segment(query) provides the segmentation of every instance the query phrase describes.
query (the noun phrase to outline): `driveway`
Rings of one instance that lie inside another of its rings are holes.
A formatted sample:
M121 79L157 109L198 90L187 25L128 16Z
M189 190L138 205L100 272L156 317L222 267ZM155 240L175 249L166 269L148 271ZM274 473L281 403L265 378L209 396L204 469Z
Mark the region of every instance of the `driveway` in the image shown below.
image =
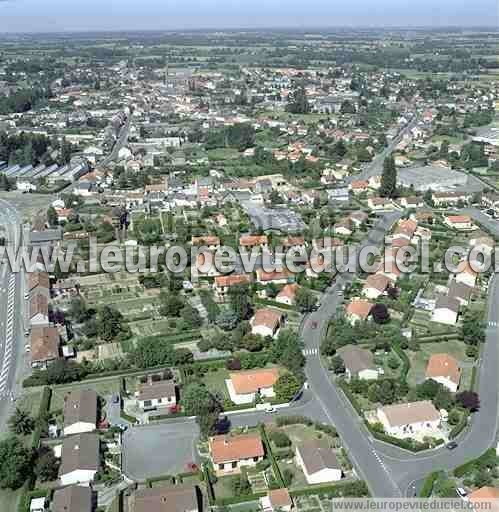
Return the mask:
M128 478L138 481L142 481L148 478L168 474L172 475L187 471L187 464L198 461L196 445L199 434L199 428L194 420L181 418L181 420L130 428L123 435L123 472Z

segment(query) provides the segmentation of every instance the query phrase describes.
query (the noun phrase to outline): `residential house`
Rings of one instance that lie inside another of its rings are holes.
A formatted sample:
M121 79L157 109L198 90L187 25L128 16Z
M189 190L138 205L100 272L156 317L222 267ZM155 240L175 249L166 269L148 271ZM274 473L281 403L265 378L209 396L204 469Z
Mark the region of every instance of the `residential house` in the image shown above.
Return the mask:
M431 379L443 385L450 391L454 393L456 392L459 386L461 375L461 370L458 361L453 357L444 353L442 354L433 354L429 359L426 370L426 379Z
M368 191L369 187L369 182L365 180L353 180L350 185L350 189L353 193L353 194L357 195Z
M279 377L279 370L276 368L270 368L268 369L259 369L230 373L230 378L226 380L226 384L231 400L238 405L243 404L250 404L254 402L257 396L268 398L275 397L274 386Z
M37 326L49 326L49 315L48 300L47 296L42 293L38 292L31 296L30 303L30 322L32 327Z
M474 225L470 216L466 215L451 215L444 218L444 224L451 228L458 230L469 230L473 229Z
M353 224L351 220L347 218L336 223L333 228L335 234L343 236L350 236L353 232Z
M92 432L96 430L98 415L98 398L97 394L94 390L86 389L79 390L77 389L67 393L64 398L64 407L63 411L64 421L64 427L63 432L65 436Z
M63 486L75 484L86 485L93 481L96 474L100 468L100 448L98 435L94 433L85 433L67 437L63 440L61 460L61 464L59 470L60 481Z
M284 488L280 489L273 489L268 491L267 495L259 499L261 509L265 512L276 512L280 511L285 512L290 512L293 508L293 501L289 493L288 489Z
M245 235L240 237L239 242L239 246L250 250L254 247L260 247L264 249L268 248L268 237L265 235Z
M402 207L407 208L420 208L424 206L424 201L421 197L415 196L412 196L408 197L402 197L399 202Z
M360 228L368 219L368 214L365 212L361 211L358 211L351 213L348 217L352 223L355 228Z
M299 285L295 283L291 284L286 284L278 294L275 298L275 301L289 306L295 305L296 295L299 289Z
M278 285L283 284L287 284L294 275L286 269L271 271L273 272L267 272L262 268L258 268L256 271L257 278L257 282L263 284L268 284L272 283Z
M52 362L60 358L59 350L60 346L60 337L57 328L44 326L34 326L31 332L31 366L34 368L41 368L45 369Z
M238 435L220 435L209 438L209 452L217 475L221 475L229 473L240 473L242 467L248 466L253 467L264 458L265 453L264 448L260 434L256 433Z
M214 280L214 294L216 299L220 301L225 301L228 295L230 289L234 286L243 285L247 285L251 283L251 276L247 274L232 274L230 275L216 276Z
M362 380L376 380L378 377L378 371L376 366L374 363L374 357L371 351L354 345L346 345L338 349L337 353L344 363L346 375L348 379L354 378Z
M475 509L475 504L477 509L486 509L494 511L492 512L497 512L498 508L499 492L499 487L484 486L470 493L468 497L469 503L473 506L469 508Z
M392 281L386 276L382 274L372 274L368 276L368 277L362 291L363 295L369 299L376 299L380 296L384 294L388 288L392 287Z
M325 439L316 439L297 444L295 449L296 463L302 469L308 484L317 484L341 480L343 473L336 456Z
M431 320L435 322L441 323L449 325L456 325L459 312L460 304L458 300L454 298L447 296L440 296L436 301Z
M191 244L196 247L202 247L202 246L206 247L210 250L215 251L220 247L220 238L217 236L206 235L208 236L193 236L191 239Z
M361 321L366 321L370 314L373 305L371 302L363 300L354 300L346 307L346 315L351 324Z
M136 395L138 407L144 410L149 410L159 408L170 408L175 407L177 403L176 394L176 386L174 380L169 380L153 381L151 377L149 377L146 383L141 383L138 388Z
M374 211L380 211L393 210L394 206L391 200L386 198L380 197L371 197L367 199L367 204L370 209Z
M70 485L70 486L55 490L53 496L51 507L51 512L92 512L94 509L95 502L92 490L90 487L75 485Z
M145 488L135 491L132 495L129 501L129 512L202 512L203 508L202 494L197 486L184 484L172 486L157 486L150 488Z
M254 334L260 335L264 337L268 336L273 337L277 336L278 332L284 321L284 315L276 309L266 308L258 309L253 317L250 321L252 328L251 332Z
M452 191L450 192L436 192L432 193L432 200L435 206L438 207L444 206L457 205L460 203L467 203L471 200L472 196L470 193L462 192L456 192Z
M378 408L377 413L378 419L388 434L400 438L412 437L415 435L422 434L430 436L438 433L438 429L440 425L440 414L431 401L421 401L408 403L390 405Z
M306 245L305 238L302 236L289 236L283 241L282 245L285 251L286 250L294 250L299 251L301 252L306 250Z
M32 272L28 274L28 287L31 294L35 294L40 293L49 298L50 292L50 283L49 276L47 272Z

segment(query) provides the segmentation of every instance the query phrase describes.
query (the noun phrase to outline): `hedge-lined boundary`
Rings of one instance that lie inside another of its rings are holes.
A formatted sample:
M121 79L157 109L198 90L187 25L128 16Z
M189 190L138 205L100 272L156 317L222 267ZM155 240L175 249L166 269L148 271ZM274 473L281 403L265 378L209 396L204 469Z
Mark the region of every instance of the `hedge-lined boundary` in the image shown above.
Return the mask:
M357 497L368 497L370 494L367 486L364 481L357 481L355 482L349 482L337 484L310 487L302 489L290 490L290 495L294 497L297 496L302 496L324 494L330 494L334 497L348 496Z
M491 457L495 456L495 448L490 448L480 456L465 463L460 466L456 467L453 472L454 476L459 478L465 475L476 465L485 460Z
M43 428L43 420L50 409L50 403L52 395L52 391L50 387L44 386L42 393L42 397L41 397L39 410L35 428L33 432L32 441L32 447L35 451L39 448L40 440Z
M146 485L148 488L152 488L152 484L158 482L167 482L171 484L175 484L175 480L174 476L170 475L163 475L161 476L155 477L147 479L146 480Z
M52 395L52 391L50 387L46 386L43 389L35 428L32 435L31 446L34 451L39 449L40 441L44 425L44 421L50 409L50 403ZM36 478L33 474L25 483L23 487L23 492L18 505L18 512L29 512L31 500L35 498L48 497L51 492L50 490L33 490L36 482Z
M271 447L265 428L265 427L262 423L259 428L261 435L267 454L267 455L270 460L275 477L280 487L286 487L280 469L276 460L273 454Z
M262 497L266 496L268 492L262 492L260 493L251 494L249 495L235 496L227 498L220 498L215 500L215 504L219 506L225 506L254 501L258 501Z
M452 439L456 438L466 427L468 423L469 413L467 410L462 410L461 412L460 410L461 416L460 421L453 427L449 434L449 438Z

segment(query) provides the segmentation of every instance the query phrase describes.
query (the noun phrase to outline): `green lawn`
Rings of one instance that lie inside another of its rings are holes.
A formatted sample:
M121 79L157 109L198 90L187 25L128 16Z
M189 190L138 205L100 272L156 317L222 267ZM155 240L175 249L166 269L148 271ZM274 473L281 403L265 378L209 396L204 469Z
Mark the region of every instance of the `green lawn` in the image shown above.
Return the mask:
M418 352L406 351L411 363L411 367L408 376L408 383L411 387L423 381L425 377L426 366L431 355L439 353L446 353L454 357L460 362L470 363L473 360L466 356L465 351L466 347L464 343L459 341L444 341L442 342L421 344ZM471 368L464 368L461 384L462 390L469 386L471 375Z
M228 476L218 477L217 483L214 486L215 499L225 498L233 497L233 491L232 482L234 478L239 478L239 475L235 475L233 476Z
M55 387L53 388L50 411L62 409L64 405L64 396L70 391L78 389L91 389L96 391L102 397L109 396L120 391L120 378L115 378L111 379L107 379L99 381L92 381L76 383L66 386Z
M215 149L207 151L208 158L212 161L227 160L236 159L241 155L237 150L228 148L224 148L222 149Z
M217 392L223 395L225 398L230 399L229 393L224 380L229 379L229 371L222 368L215 371L211 371L207 372L203 378L203 381L208 389L211 391Z
M16 491L12 491L5 489L0 489L0 512L13 512L17 510L18 502L22 494L22 488Z

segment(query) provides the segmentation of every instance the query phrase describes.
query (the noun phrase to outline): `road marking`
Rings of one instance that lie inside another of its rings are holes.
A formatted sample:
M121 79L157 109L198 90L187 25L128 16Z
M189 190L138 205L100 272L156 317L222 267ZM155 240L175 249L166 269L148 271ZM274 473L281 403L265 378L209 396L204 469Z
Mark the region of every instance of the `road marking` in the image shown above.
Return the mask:
M319 349L315 348L311 348L313 349L305 349L302 351L304 356L310 356L319 355Z

